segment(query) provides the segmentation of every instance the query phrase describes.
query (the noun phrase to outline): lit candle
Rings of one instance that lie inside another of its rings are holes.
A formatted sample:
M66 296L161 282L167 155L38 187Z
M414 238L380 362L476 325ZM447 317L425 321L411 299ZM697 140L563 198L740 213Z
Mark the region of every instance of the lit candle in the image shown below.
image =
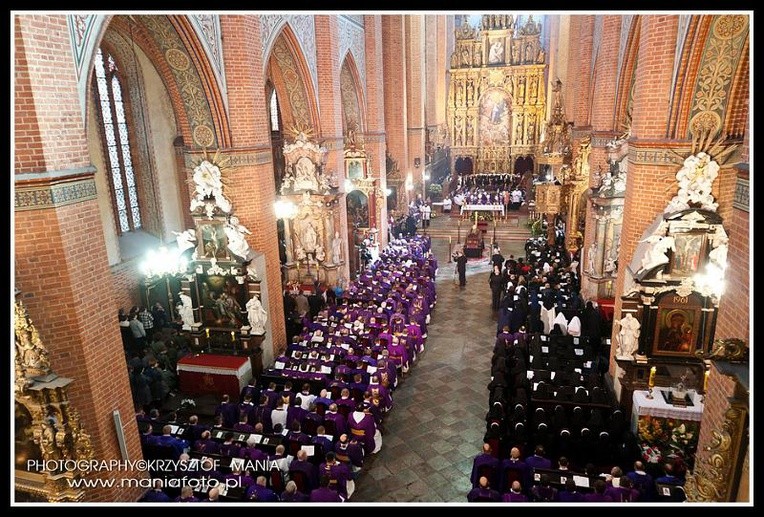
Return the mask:
M231 341L234 342L235 340L235 332L233 331L231 331Z
M209 340L210 332L209 327L205 329L206 336Z
M711 370L705 370L704 375L704 380L703 389L704 395L707 391L707 388L710 371Z
M452 238L453 237L449 236L449 244L453 243L452 242Z
M656 367L654 366L650 368L650 373L648 381L648 387L650 388L654 387L654 379L656 372Z

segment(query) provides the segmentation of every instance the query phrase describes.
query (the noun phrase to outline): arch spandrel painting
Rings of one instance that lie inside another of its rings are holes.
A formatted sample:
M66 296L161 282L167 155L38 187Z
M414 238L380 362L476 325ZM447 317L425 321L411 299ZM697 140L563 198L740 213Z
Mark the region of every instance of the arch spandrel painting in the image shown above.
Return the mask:
M480 111L480 143L482 146L507 145L509 142L509 126L510 120L511 104L507 93L499 89L488 90L481 102Z

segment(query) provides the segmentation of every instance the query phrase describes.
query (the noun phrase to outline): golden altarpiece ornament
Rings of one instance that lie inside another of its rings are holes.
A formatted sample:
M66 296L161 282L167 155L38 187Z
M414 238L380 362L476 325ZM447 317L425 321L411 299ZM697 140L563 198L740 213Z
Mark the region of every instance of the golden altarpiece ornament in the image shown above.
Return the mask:
M73 487L73 481L84 477L84 473L76 468L78 461L88 461L93 459L93 450L89 436L83 429L78 412L71 406L67 393L67 387L74 380L56 375L51 368L47 351L23 303L18 299L14 306L14 329L15 333L14 362L14 456L15 466L14 481L17 500L60 502L71 502L83 500L84 489Z
M512 172L514 162L518 157L534 156L539 148L540 136L546 113L545 66L545 51L540 41L541 25L530 16L521 27L512 15L484 15L478 29L472 28L465 17L456 31L456 43L450 64L450 83L447 113L451 149L452 169L456 158L471 158L475 173L503 173Z

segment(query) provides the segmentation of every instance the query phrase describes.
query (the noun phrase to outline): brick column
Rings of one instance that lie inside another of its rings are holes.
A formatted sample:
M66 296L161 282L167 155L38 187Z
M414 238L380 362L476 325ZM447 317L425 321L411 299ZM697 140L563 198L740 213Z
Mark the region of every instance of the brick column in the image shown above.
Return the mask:
M735 195L734 206L731 216L724 220L724 225L729 237L728 266L725 275L725 294L721 297L714 339L737 338L750 344L750 297L749 246L750 230L749 211L750 207L749 190L749 175L746 163L738 165L737 187L734 191Z
M408 141L406 137L407 117L406 72L404 46L404 36L403 15L382 15L382 39L384 82L384 118L387 149L391 156L398 164L400 171L398 175L387 178L387 183L395 185L398 189L398 199L405 199L404 184L410 162L409 158ZM399 205L398 210L405 209Z
M129 459L142 459L140 443L119 328L116 324L117 307L112 276L108 264L103 224L96 199L97 195L82 117L66 15L26 15L14 18L15 56L14 130L15 138L15 170L14 281L44 344L49 349L51 366L58 375L74 379L68 390L71 404L81 415L85 433L90 434L96 460L122 459L112 414L116 409L120 413ZM87 501L135 501L144 490L119 486L119 478L145 478L147 473L115 470L97 472L86 477L118 480L114 488L90 488L84 493Z
M316 47L318 67L318 97L320 109L320 133L323 144L328 150L327 159L327 171L336 171L340 179L339 186L341 191L345 192L344 181L345 175L342 103L340 91L340 83L339 28L337 16L321 15L315 16L316 36ZM342 234L346 234L343 256L348 257L355 251L348 230L346 197L341 195L336 210L335 226ZM342 275L349 280L349 259L341 267Z
M401 165L402 172L412 171L414 188L412 198L418 194L422 193L422 175L425 168L425 79L426 75L425 62L425 17L421 15L406 15L404 19L405 35L406 88L407 106L407 120L406 133L408 142L409 162ZM419 166L415 167L415 159L419 159Z
M273 210L276 194L276 189L273 171L268 115L265 96L263 63L261 52L252 50L261 48L261 31L259 18L255 16L221 15L220 20L223 39L223 54L228 86L228 101L232 148L222 150L226 155L230 155L238 165L228 172L229 187L225 193L231 200L235 214L252 233L247 239L253 249L265 254L268 295L267 307L274 353L274 357L286 347L286 339L278 243L277 223Z
M617 76L616 72L620 38L621 16L608 15L604 17L598 52L594 66L594 78L591 116L592 140L591 154L589 159L590 167L589 187L596 187L595 177L600 167L606 172L608 167L605 148L605 143L617 135L619 127L614 127L613 117ZM586 212L586 223L584 237L583 250L588 250L595 237L595 226L598 222L594 219L590 204ZM596 297L598 286L590 281L587 276L582 276L582 292L585 297Z
M387 187L385 145L384 94L384 87L385 79L383 67L382 34L382 21L380 16L372 15L365 15L364 19L365 57L367 82L366 87L366 122L367 122L365 143L368 156L370 169L374 177L378 178L378 184L383 196L377 198L377 227L379 231L378 235L381 249L387 244L388 238L387 209L387 197L385 193Z
M675 15L650 15L640 17L641 31L633 99L632 133L629 141L628 176L624 207L618 275L615 290L615 318L620 320L626 265L632 260L638 241L645 230L663 210L675 192L670 187L675 184L676 165L664 159L664 149L682 143L666 139L669 115L669 106L678 19ZM611 358L610 374L617 378L615 360ZM620 394L620 383L616 382L616 390ZM614 355L617 346L610 349Z

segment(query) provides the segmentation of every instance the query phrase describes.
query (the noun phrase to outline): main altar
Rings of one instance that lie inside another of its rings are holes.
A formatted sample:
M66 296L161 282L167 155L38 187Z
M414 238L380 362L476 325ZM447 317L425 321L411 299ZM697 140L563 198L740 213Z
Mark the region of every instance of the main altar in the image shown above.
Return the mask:
M501 173L513 171L518 159L535 161L535 155L541 141L540 134L546 116L545 69L545 51L540 41L541 25L530 16L521 27L512 15L484 15L479 28L471 28L465 16L456 30L456 44L450 63L450 84L447 115L451 145L452 171L456 160L470 160L475 172Z

